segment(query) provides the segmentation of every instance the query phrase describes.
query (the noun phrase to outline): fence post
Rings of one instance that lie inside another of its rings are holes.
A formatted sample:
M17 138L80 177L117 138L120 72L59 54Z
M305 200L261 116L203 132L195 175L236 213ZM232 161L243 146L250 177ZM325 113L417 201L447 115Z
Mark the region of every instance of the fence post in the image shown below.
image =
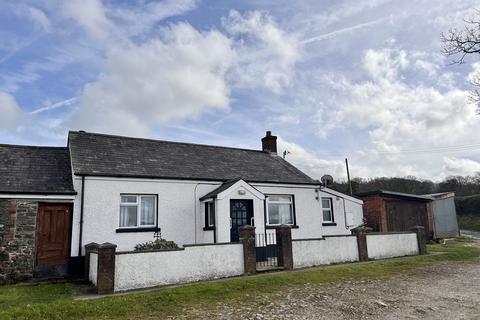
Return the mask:
M246 225L239 228L239 237L240 241L243 245L244 259L244 274L256 274L256 263L255 240L255 227Z
M99 245L97 250L98 254L97 284L97 293L101 294L114 293L115 264L115 259L116 245L109 243L104 243Z
M96 243L92 242L92 243L87 244L84 246L85 250L84 269L84 278L87 280L89 280L90 265L90 253L94 252L98 252L97 251L99 245ZM79 253L79 256L81 256L81 253Z
M276 228L276 240L278 248L278 266L284 268L284 270L293 270L293 261L292 242L291 227L286 225L282 225L277 227Z
M416 233L417 237L417 241L420 255L423 255L427 253L426 243L427 241L426 237L425 228L422 226L414 226L411 230Z

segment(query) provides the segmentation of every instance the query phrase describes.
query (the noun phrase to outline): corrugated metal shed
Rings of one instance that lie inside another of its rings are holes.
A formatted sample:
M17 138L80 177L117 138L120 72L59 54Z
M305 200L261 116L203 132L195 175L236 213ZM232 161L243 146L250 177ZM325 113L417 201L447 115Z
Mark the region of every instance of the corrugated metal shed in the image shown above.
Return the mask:
M448 238L455 237L459 236L459 229L457 221L456 210L454 201L455 193L453 192L444 192L446 193L441 193L426 195L425 196L431 197L433 201L432 204L433 222L433 226L434 238Z

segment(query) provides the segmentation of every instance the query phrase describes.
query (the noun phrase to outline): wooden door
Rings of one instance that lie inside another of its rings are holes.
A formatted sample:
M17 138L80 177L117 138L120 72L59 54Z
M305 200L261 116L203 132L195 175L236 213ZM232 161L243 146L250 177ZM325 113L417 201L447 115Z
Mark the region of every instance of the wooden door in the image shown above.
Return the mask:
M66 264L68 262L70 242L71 210L70 205L40 204L38 209L37 224L36 255L36 267L49 266L57 266Z
M386 202L387 221L388 231L410 231L412 227L419 225L427 228L426 223L426 218L427 214L426 205L424 202L410 201L403 200L395 201L390 200Z

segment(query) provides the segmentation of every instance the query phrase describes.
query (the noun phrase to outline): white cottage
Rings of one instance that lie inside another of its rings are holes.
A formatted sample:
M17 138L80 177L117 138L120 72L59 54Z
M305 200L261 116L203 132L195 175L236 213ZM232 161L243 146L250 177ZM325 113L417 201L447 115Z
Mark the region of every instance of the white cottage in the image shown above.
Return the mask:
M126 137L77 131L70 131L67 148L71 163L71 176L73 180L63 179L67 183L73 183L73 188L65 187L65 194L50 194L46 189L40 194L27 190L29 199L37 199L39 213L48 201L48 219L37 220L37 229L53 221L61 221L56 215L68 216L67 223L43 229L62 234L62 241L68 241L68 255L49 260L49 266L62 263L78 264L84 254L84 244L110 242L116 244L118 252L132 250L136 244L154 239L154 234L160 230L163 238L174 241L179 245L192 244L234 242L239 240L238 228L244 225L255 225L257 233L267 233L278 225L285 224L291 226L293 239L319 238L325 235L350 234L350 230L363 223L362 200L322 187L320 182L309 177L277 154L276 138L269 131L262 140L262 150L254 150ZM0 195L7 199L9 184L0 180ZM44 248L53 245L55 241L47 236L42 238ZM18 201L27 195L18 193L14 196ZM40 260L33 257L36 269ZM15 163L9 163L10 168L15 169ZM56 175L51 169L47 175ZM30 169L36 170L33 162Z

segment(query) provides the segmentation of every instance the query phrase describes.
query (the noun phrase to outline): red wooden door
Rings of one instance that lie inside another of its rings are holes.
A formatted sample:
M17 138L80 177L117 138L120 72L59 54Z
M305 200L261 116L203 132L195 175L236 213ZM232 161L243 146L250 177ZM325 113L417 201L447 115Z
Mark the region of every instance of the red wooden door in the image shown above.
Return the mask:
M54 266L66 264L68 261L69 251L71 216L71 210L69 205L40 204L38 209L37 226L36 253L36 266Z

